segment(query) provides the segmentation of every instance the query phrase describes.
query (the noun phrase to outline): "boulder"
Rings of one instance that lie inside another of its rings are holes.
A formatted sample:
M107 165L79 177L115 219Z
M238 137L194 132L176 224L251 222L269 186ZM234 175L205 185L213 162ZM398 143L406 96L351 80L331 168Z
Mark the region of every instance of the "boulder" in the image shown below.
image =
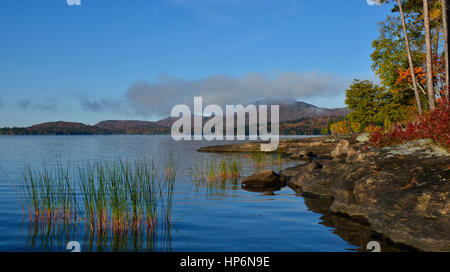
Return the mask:
M355 139L359 142L364 143L369 142L369 133L363 133L361 134Z
M364 161L366 155L367 155L365 151L365 144L358 141L342 140L331 153L331 155L335 161L342 161L351 162L360 161L360 162Z
M336 147L331 153L331 155L334 159L335 160L345 160L347 157L350 147L350 143L348 140L344 140L340 142L339 143Z
M242 187L245 188L251 188L255 189L260 188L279 188L284 187L287 185L287 181L286 177L275 172L271 170L264 170L255 174L244 179L243 179L242 183Z

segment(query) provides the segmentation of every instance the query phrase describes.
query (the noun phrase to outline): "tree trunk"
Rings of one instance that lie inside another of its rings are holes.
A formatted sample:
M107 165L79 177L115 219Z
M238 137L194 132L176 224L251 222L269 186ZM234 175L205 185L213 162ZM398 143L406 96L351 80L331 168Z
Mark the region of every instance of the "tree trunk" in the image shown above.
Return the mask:
M449 0L441 0L442 9L444 34L444 47L445 67L445 85L444 96L448 101L449 97L449 91L450 93L449 86L450 86L449 81L449 67L448 36L448 22L449 16L448 12L449 12L447 1Z
M419 115L422 115L422 108L419 94L417 84L414 68L414 64L413 62L408 33L402 6L402 2L401 0L397 0L398 2L399 7L402 21L406 47L407 51L408 59L411 72L411 75L416 101L417 106Z
M431 37L430 28L429 11L428 0L423 0L424 23L425 27L425 32L426 52L426 56L427 78L427 85L430 110L434 110L435 108L435 96L434 92L433 71L432 56Z
M439 51L440 35L440 31L439 27L436 27L435 34L434 48L433 48L434 50L433 55L433 59L438 57Z

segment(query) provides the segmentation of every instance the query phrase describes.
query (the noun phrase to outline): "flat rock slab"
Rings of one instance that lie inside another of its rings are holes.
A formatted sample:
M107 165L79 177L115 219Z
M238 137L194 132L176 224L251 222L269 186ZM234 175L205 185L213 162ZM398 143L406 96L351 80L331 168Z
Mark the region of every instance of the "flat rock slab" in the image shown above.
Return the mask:
M242 183L242 187L245 188L249 189L250 188L254 189L263 188L281 188L286 186L287 185L287 181L286 177L275 172L271 170L264 170L255 174L244 179L243 179Z
M337 214L344 214L356 218L364 218L372 230L388 238L393 242L425 251L450 251L450 156L444 151L428 145L427 141L422 140L410 142L406 144L382 148L365 148L359 143L347 139L340 142L332 153L334 159L315 161L298 168L298 174L292 176L288 182L290 187L305 196L332 200L330 211Z
M244 143L223 145L212 146L202 147L197 150L198 152L211 153L250 153L261 150L260 149L260 142L248 142Z
M308 160L312 158L311 156L316 156L320 157L325 156L329 156L330 152L334 150L336 146L340 141L339 138L328 136L330 137L317 137L281 140L279 144L279 149L285 157L295 156L293 158L298 160L302 159L306 159ZM231 144L227 145L209 146L199 148L197 151L207 153L252 153L256 151L260 151L260 144L263 142L244 142L246 143Z

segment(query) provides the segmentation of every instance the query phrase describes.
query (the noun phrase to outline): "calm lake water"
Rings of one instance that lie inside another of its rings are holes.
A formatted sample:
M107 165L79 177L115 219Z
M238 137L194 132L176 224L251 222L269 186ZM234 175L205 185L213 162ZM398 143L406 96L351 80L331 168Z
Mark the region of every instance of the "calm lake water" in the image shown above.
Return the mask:
M172 154L177 164L177 177L175 184L173 203L173 217L176 222L170 238L163 246L153 249L163 251L328 251L356 251L370 239L370 231L358 223L333 215L327 215L327 203L298 196L293 190L286 188L272 193L250 192L241 189L240 183L226 182L218 186L202 183L194 183L192 176L192 169L199 160L213 160L231 156L243 162L243 177L252 174L257 170L251 158L239 155L203 154L195 151L202 146L224 143L212 142L174 142L170 136L0 136L0 251L64 251L66 242L63 238L46 245L39 239L33 240L16 193L13 183L21 181L22 173L26 164L39 168L44 162L51 167L57 160L74 162L98 159L102 160L152 158L156 161L162 161ZM294 166L294 162L285 162L282 167ZM278 170L279 165L265 167ZM85 245L80 241L82 249L86 250Z

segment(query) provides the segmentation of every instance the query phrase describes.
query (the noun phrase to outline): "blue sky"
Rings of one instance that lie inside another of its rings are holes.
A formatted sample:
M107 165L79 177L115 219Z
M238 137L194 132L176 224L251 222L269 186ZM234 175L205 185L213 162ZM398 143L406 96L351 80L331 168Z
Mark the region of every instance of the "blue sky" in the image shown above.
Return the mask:
M65 0L2 0L0 16L0 126L26 126L42 122L64 120L93 124L104 119L130 119L153 120L170 115L170 105L187 102L194 95L210 96L211 103L247 103L254 99L270 96L297 99L325 107L344 107L345 90L354 78L376 80L370 67L371 41L377 37L377 22L382 20L391 12L388 6L369 6L365 0L334 1L275 0L81 0L81 6L68 6Z

